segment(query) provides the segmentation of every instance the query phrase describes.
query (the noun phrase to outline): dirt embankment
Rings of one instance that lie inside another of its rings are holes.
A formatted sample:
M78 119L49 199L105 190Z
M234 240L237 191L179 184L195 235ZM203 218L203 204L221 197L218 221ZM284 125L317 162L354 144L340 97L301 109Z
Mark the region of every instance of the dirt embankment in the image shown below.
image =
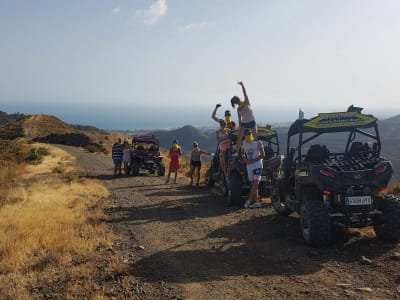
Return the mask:
M264 208L251 210L227 206L222 198L202 187L196 189L188 187L186 181L173 185L164 185L165 179L149 175L134 177L113 177L111 158L104 155L85 153L75 147L62 147L77 158L83 176L102 180L112 195L102 203L108 217L107 223L115 234L120 237L104 259L117 256L128 266L115 276L107 276L100 271L90 279L98 284L107 296L119 298L158 299L307 299L400 299L400 264L395 255L400 249L399 244L384 244L377 241L371 230L351 231L329 248L312 249L304 245L299 233L298 219L294 216L286 218L277 216L268 202Z

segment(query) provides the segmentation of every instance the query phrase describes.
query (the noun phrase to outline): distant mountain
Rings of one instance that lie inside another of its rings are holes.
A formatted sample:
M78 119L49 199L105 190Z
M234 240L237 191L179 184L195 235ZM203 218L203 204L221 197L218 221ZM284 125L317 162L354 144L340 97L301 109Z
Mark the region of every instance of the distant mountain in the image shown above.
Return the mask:
M208 130L206 131L200 130L190 125L186 125L184 127L173 130L162 130L150 132L158 138L162 147L168 149L172 144L173 140L178 140L184 152L185 151L191 151L193 141L197 141L202 149L210 151L214 151L216 146L215 130Z
M188 125L181 128L173 130L161 130L152 132L160 141L161 146L168 149L171 145L173 140L177 139L180 143L184 151L190 151L192 148L192 143L194 140L199 142L202 149L213 152L215 151L216 145L215 132L217 128L213 129L201 130L192 126ZM382 155L391 161L395 169L394 182L400 182L400 133L400 115L388 119L382 120L378 122L382 145ZM280 153L285 155L286 149L288 127L280 126L273 128L277 130L280 144ZM329 137L326 144L335 145L341 149L344 142L344 137L339 134L338 135Z
M0 126L3 125L13 122L22 118L23 116L24 118L24 114L17 113L9 114L5 112L1 111L0 112Z
M67 124L70 126L75 129L79 130L80 131L87 131L91 132L100 131L104 131L94 126L86 125L71 124Z

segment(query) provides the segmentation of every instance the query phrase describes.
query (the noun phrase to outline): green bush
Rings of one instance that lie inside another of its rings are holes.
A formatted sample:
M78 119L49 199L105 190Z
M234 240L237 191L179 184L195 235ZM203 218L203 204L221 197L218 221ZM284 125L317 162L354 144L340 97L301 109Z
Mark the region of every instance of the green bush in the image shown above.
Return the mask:
M40 162L43 158L45 156L49 155L49 151L48 149L43 147L38 147L40 148L30 148L30 150L29 150L25 160L29 163L36 163Z

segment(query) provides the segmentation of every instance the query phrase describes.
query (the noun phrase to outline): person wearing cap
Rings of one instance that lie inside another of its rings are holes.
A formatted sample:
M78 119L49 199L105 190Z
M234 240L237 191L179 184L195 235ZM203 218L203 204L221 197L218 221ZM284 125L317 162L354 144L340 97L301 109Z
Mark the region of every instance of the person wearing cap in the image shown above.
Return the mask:
M250 129L254 138L257 139L257 127L247 94L246 90L242 81L237 83L241 86L244 97L244 101L241 101L239 97L235 96L231 98L231 104L234 109L237 104L237 108L239 127L239 133L236 146L236 153L239 154L240 152L240 148L244 134L244 129Z
M168 184L170 179L171 173L174 172L174 182L176 185L177 181L177 173L180 167L180 159L182 155L181 150L181 149L177 140L174 140L172 146L169 150L169 154L168 155L170 159L169 170L167 177L166 184Z
M200 177L201 161L201 156L202 154L211 155L209 152L201 150L199 146L199 142L193 141L193 149L191 153L190 166L190 176L191 182L190 180L190 185L193 185L193 176L197 177L196 178L196 186L199 186Z
M258 140L255 140L253 135L250 129L245 129L244 132L245 138L242 145L242 150L245 155L243 161L246 165L248 178L251 183L251 191L249 197L246 201L244 205L245 208L260 208L261 204L259 201L259 195L258 191L259 183L261 179L263 167L263 159L265 156L265 154L262 142Z
M232 130L234 130L236 126L235 122L232 120L231 113L229 110L226 110L224 114L225 119L224 119L226 123L228 128ZM212 119L218 123L222 120L216 117L216 113L219 107L221 107L221 104L216 104L216 105L212 114Z
M227 168L226 157L229 150L231 146L231 130L226 126L226 122L222 119L220 119L219 122L220 126L219 130L216 131L216 137L219 149L219 155L220 167L225 176L226 176Z

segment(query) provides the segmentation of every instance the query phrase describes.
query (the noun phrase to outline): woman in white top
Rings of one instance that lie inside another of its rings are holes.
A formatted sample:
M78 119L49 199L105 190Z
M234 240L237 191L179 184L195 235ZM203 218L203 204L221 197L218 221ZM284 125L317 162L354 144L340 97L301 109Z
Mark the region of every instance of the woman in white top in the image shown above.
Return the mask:
M240 148L244 134L244 129L250 129L254 138L257 139L257 126L255 120L246 91L246 90L242 81L238 82L238 83L242 88L243 93L244 97L244 101L241 101L239 97L237 96L232 97L231 102L232 107L235 108L236 105L238 105L237 111L238 115L239 129L239 135L237 140L236 149L236 153L240 154Z
M124 172L125 170L125 175L128 175L129 173L129 169L131 164L132 148L129 144L128 141L124 141L123 148L123 157L122 157Z
M220 167L225 175L226 177L227 168L226 157L229 150L231 146L231 136L230 138L231 130L227 127L226 122L222 119L219 120L220 125L220 129L216 131L216 136L217 142L219 146L219 151Z
M251 191L248 199L243 206L246 208L260 208L261 204L259 201L259 192L258 194L259 183L261 179L263 167L263 159L265 156L265 154L262 142L258 140L255 140L250 129L245 129L245 139L243 142L242 150L243 150L245 154L245 158L242 160L246 163L248 179L251 183Z

